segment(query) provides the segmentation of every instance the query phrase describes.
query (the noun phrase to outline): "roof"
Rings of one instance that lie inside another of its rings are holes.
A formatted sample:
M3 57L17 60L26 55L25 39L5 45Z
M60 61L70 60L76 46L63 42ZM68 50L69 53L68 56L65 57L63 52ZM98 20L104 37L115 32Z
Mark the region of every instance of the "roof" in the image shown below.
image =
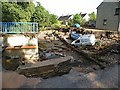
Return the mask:
M88 13L83 13L85 14L80 14L82 18L86 16L85 15Z
M67 15L65 16L60 16L58 19L58 20L63 21L67 20L73 15Z
M120 0L103 0L103 1L97 8L97 9L105 2L120 2Z
M63 21L67 20L73 15L67 15L65 16L60 16L58 19L58 20ZM81 17L83 18L86 14L87 13L81 14L80 12Z
M119 2L120 0L103 0L103 2Z
M103 2L97 7L97 9L101 6Z

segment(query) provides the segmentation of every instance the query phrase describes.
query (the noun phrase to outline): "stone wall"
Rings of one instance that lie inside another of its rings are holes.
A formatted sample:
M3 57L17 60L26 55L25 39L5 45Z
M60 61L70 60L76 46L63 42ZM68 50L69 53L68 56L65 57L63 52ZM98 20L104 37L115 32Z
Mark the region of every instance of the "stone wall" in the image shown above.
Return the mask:
M13 63L9 65L11 66L15 64L14 62L17 62L14 60L18 60L18 62L26 64L24 63L36 63L34 62L38 61L39 58L38 53L38 39L36 34L4 34L2 35L3 39L3 44L4 50L2 54L3 58L3 64L4 66L8 65L9 66L8 64L12 62L13 60Z
M4 34L2 35L3 37L3 46L21 46L19 45L27 46L31 45L32 46L33 45L38 46L38 42L37 35L35 34Z

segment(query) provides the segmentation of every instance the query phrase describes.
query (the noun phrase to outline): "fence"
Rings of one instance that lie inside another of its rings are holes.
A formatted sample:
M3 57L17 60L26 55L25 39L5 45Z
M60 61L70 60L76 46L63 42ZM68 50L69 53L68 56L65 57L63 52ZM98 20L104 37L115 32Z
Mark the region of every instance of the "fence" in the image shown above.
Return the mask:
M38 31L38 23L32 22L0 22L0 31L3 33L37 33Z

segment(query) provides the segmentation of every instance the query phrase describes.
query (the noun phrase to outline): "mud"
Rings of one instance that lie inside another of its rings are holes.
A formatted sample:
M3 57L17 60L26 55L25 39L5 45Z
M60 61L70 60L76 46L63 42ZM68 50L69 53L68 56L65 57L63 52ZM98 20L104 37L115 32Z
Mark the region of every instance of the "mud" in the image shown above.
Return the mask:
M52 31L42 31L44 32L40 32L38 36L39 40L39 54L40 56L39 61L43 61L48 59L43 55L46 53L56 53L60 55L67 56L71 56L74 58L71 64L68 65L72 66L72 71L71 69L70 73L60 76L58 76L46 79L36 78L29 78L29 79L24 76L20 76L20 78L18 74L16 75L15 73L9 74L12 73L7 71L8 73L4 74L3 81L3 86L6 88L14 87L17 88L39 88L117 88L118 86L118 65L117 65L119 58L120 54L119 53L119 49L115 49L102 55L99 55L99 54L95 57L95 60L101 60L100 62L105 65L107 66L102 71L101 68L97 64L88 60L84 58L83 57L83 56L69 48L62 42L57 38L53 36L47 36L46 33L52 33ZM105 49L107 47L116 42L117 41L111 40L110 39L106 45L105 40L99 48L99 46L95 47L96 46L90 47L88 45L87 49L86 47L75 48L78 49L80 49L84 51L84 52L88 54L90 53L94 55L95 53ZM63 37L66 39L69 36L67 35ZM68 39L69 44L72 41ZM9 78L10 81L11 82L7 82ZM16 79L15 83L14 80L14 79ZM9 86L8 83L11 83ZM60 33L57 34L61 34L61 31ZM8 78L6 78L7 76ZM106 40L107 42L107 39ZM109 43L111 44L108 44Z

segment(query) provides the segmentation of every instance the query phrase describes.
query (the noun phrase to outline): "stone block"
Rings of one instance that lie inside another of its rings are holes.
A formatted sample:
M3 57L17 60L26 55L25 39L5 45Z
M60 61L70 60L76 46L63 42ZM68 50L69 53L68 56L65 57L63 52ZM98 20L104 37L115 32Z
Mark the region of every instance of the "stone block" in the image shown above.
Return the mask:
M73 58L70 56L65 56L67 57L63 57L55 59L50 59L45 61L39 62L36 63L28 66L27 65L21 66L19 66L17 71L21 74L25 75L27 77L40 77L45 78L52 77L58 75L62 75L69 72L71 69L70 65L71 61Z

